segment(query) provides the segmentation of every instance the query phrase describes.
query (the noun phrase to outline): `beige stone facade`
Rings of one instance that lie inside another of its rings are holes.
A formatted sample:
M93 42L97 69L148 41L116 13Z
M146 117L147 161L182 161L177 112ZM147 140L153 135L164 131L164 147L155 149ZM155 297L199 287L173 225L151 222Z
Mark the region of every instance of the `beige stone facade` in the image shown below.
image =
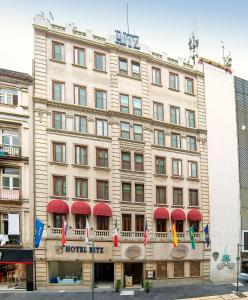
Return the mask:
M204 73L178 60L174 60L147 50L136 50L115 44L111 36L109 40L93 35L91 31L81 32L70 26L64 27L51 24L41 16L36 16L34 27L34 99L35 165L35 215L45 222L45 228L40 247L35 251L37 288L77 287L89 288L91 284L92 258L89 247L85 245L85 228L77 228L77 219L71 208L77 202L84 202L90 206L91 212L88 218L91 227L90 236L95 242L95 272L96 280L106 276L112 285L120 278L122 286L127 285L127 275L133 275L133 283L140 283L147 277L153 277L153 286L169 283L205 281L209 279L209 250L204 243L203 228L209 221L207 142L204 90ZM174 259L171 253L173 248L171 213L177 209L186 216L182 224L182 232L178 234L180 244L185 246L181 259ZM67 224L67 245L61 248L62 229L56 227L56 213L52 213L47 204L59 199L69 207L69 212L65 216ZM189 222L187 215L191 209L200 211L201 218L196 236L196 249L192 251L188 231ZM86 88L87 105L75 104L75 85ZM76 145L87 146L87 163L81 164L76 161ZM100 203L111 210L112 216L103 221L94 208ZM96 99L95 95L98 90L106 92L106 107L96 109ZM76 180L82 178L87 186L87 195L82 197L77 196ZM98 148L108 150L108 164L100 167L97 155ZM159 226L153 212L162 207L169 215L169 219L163 220ZM107 199L99 199L97 189L98 181L104 181L108 186L102 189L108 194ZM120 110L120 95L129 95L128 114ZM84 49L84 64L75 63L75 47ZM154 102L163 105L163 120L157 120L154 111ZM156 157L165 159L165 172L160 175L156 168ZM193 111L195 117L194 126L189 127L186 118L186 110ZM179 85L178 89L169 88L170 73L176 75ZM64 177L57 186L65 184L61 196L54 193L57 177ZM78 130L77 116L86 117L87 129ZM189 204L189 190L198 191L198 203ZM121 136L121 122L129 123L129 138ZM181 161L181 173L173 175L173 159ZM161 84L153 83L153 67L160 70ZM105 69L100 71L95 59L99 59L101 68L102 58L96 58L97 52L105 56ZM131 168L123 168L122 154L129 153ZM119 242L118 247L113 246L113 233L117 221ZM63 128L56 130L54 115L57 112L65 114L58 121ZM193 178L189 173L189 164L192 160L197 168L197 175ZM193 85L192 95L185 92L185 81L187 77ZM128 69L126 74L120 74L120 59L124 59ZM134 98L141 99L142 107L141 112L135 112ZM180 119L172 123L173 113L171 108L178 108ZM148 225L148 244L144 246L144 222ZM134 62L140 66L140 77L131 72ZM196 142L196 150L189 148L189 136ZM143 158L143 166L140 170L135 163L135 159ZM128 191L129 199L123 198L124 182ZM160 130L160 140L155 137L155 130ZM106 121L107 131L104 124L97 123L99 119ZM61 101L53 101L59 94ZM157 199L162 192L162 203ZM57 149L60 162L56 161ZM180 134L175 140L172 134ZM55 149L56 143L63 146ZM140 196L145 201L136 201ZM143 129L139 137L139 128ZM63 83L57 86L54 82ZM71 263L67 268L66 261ZM112 275L107 277L108 270Z

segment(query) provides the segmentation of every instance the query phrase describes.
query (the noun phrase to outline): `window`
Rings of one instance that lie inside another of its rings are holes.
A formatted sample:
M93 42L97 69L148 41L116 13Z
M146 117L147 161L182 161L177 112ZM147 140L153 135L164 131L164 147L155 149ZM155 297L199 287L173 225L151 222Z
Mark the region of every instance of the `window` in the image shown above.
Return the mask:
M131 63L132 71L132 76L138 78L140 78L140 63L136 62L131 61L133 62Z
M88 198L88 179L80 178L76 178L75 180L75 184L76 188L75 193L76 197L83 198Z
M199 221L190 221L189 223L189 227L193 226L194 228L194 232L199 232Z
M161 121L164 121L164 107L162 103L160 103L154 102L153 105L153 115L154 119Z
M152 68L152 81L154 84L161 85L161 70L157 68Z
M19 190L20 184L20 172L19 168L5 167L7 168L3 168L0 170L1 172L0 174L2 178L1 182L2 186L1 186L3 190ZM3 196L2 194L2 198L5 198L4 194ZM14 197L14 194L13 195Z
M170 89L179 90L179 81L178 74L173 73L169 73L169 87Z
M144 216L142 215L135 215L135 231L138 232L144 232Z
M97 181L97 199L108 200L109 200L109 185L108 181L98 180Z
M140 98L134 97L133 98L133 114L137 116L142 116L142 100Z
M121 153L122 163L122 169L131 170L131 157L130 152L123 152Z
M87 117L75 115L74 118L74 130L78 132L85 133L87 133Z
M101 71L106 71L106 58L105 54L95 52L95 69Z
M75 217L75 228L78 229L85 229L86 227L86 215L84 215L76 214Z
M53 128L57 129L66 130L66 114L61 112L53 112Z
M140 125L134 124L133 126L134 136L134 140L137 141L142 141L143 139L143 129L142 125Z
M185 92L189 94L192 94L193 95L194 90L193 83L193 79L187 78L185 78Z
M65 100L65 84L63 82L53 81L53 86L52 99L55 101L64 102Z
M189 189L189 206L197 206L199 205L198 200L198 190L194 189Z
M130 139L130 124L125 122L121 122L121 137L125 139Z
M0 234L7 235L8 235L8 241L6 241L6 244L11 245L20 245L20 223L21 225L20 214L18 213L7 213L1 212L0 217ZM9 228L13 228L14 230L15 231L10 234L9 233Z
M188 165L189 178L195 178L199 177L197 175L197 162L190 161L189 160Z
M135 170L138 171L144 171L144 161L143 154L137 153L134 154L135 164Z
M64 61L64 45L60 43L56 42L52 42L52 58L57 61Z
M96 122L96 135L101 136L108 136L108 124L107 120L97 119Z
M58 228L62 228L62 221L64 218L64 220L66 219L66 215L65 215L54 213L53 216L53 227Z
M166 204L166 187L162 186L156 186L156 203L159 204Z
M122 95L121 93L120 98L120 112L125 113L129 113L129 96L127 95Z
M122 231L129 231L133 230L131 228L131 214L123 214L122 217Z
M167 278L167 263L165 262L157 262L157 278L162 279Z
M99 167L107 168L108 166L108 149L98 148L96 148L96 166Z
M131 183L129 183L123 182L122 185L122 201L129 202L131 202Z
M195 112L190 110L186 110L186 126L193 128L195 128Z
M0 102L1 104L16 105L18 104L18 92L17 90L7 89L1 89L0 87Z
M76 65L85 66L85 49L76 47L74 47L74 64Z
M181 135L176 133L171 133L171 147L176 148L181 148Z
M101 216L97 216L97 230L109 230L109 217Z
M164 132L163 130L159 130L155 129L154 132L154 143L158 145L164 146L165 144L165 139Z
M181 178L182 174L182 161L178 159L172 159L172 175L175 176L180 176Z
M170 108L170 122L173 124L180 125L180 108L172 106Z
M200 276L201 275L200 272L200 261L190 261L190 277Z
M196 137L190 136L188 136L187 139L188 150L192 151L196 151L197 150L196 143Z
M95 90L95 107L99 109L103 109L106 110L107 108L107 93L104 91L97 90L96 92Z
M53 176L53 194L57 196L66 196L66 177L64 176Z
M166 162L165 158L161 157L157 157L156 155L155 160L155 173L158 174L165 175L166 173Z
M74 104L83 106L87 106L87 105L86 88L81 86L75 85L74 86Z
M184 261L175 261L174 264L174 277L184 277Z
M173 188L173 205L177 205L182 206L183 204L183 192L182 188Z
M53 145L53 161L56 162L61 162L65 163L66 161L66 145L64 143L60 143L54 142Z
M83 165L87 165L88 163L88 155L87 146L83 146L77 145L75 147L75 164Z
M119 58L119 73L124 75L128 75L128 63L127 59L121 58Z
M177 221L175 222L176 228L176 232L184 232L184 221Z
M144 202L144 184L135 184L135 202Z
M20 142L19 132L18 129L2 129L1 131L0 129L0 133L2 137L2 145L8 145L15 146L19 146ZM18 152L18 149L17 149L13 151L16 152ZM6 149L8 153L8 151L6 148L5 151ZM18 153L13 153L16 154Z
M166 232L166 220L162 219L157 219L156 222L156 232Z

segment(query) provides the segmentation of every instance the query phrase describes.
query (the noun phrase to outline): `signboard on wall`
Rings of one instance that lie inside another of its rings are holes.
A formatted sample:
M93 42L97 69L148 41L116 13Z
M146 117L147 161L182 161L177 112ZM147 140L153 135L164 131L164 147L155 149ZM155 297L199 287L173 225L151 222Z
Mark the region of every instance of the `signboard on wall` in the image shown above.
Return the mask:
M139 37L139 36L132 34L124 32L118 31L120 30L115 30L116 34L116 36L115 43L120 45L127 46L127 47L135 49L140 50Z
M179 259L183 258L187 255L188 251L188 250L187 246L186 246L182 244L179 245L173 248L172 249L170 253L170 255L174 258Z

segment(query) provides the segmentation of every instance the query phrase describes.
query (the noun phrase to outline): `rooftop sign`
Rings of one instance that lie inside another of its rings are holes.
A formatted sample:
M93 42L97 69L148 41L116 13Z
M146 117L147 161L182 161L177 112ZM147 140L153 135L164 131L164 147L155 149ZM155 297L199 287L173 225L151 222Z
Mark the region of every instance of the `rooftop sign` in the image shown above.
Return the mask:
M127 46L127 47L135 49L140 50L139 40L139 36L124 32L118 31L120 30L115 30L116 34L116 38L115 43L120 45Z

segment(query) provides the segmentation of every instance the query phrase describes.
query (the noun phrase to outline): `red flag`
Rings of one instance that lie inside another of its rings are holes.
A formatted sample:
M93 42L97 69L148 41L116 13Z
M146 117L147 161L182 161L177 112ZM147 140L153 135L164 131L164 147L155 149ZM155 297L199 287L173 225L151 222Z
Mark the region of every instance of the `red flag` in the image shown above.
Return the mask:
M148 233L147 220L145 224L144 237L144 246L146 246L148 242Z
M114 247L118 247L118 233L117 220L116 220L114 232L114 242L113 240L114 244Z
M66 230L67 226L66 222L64 218L62 218L62 235L61 242L62 246L65 246L66 244Z

